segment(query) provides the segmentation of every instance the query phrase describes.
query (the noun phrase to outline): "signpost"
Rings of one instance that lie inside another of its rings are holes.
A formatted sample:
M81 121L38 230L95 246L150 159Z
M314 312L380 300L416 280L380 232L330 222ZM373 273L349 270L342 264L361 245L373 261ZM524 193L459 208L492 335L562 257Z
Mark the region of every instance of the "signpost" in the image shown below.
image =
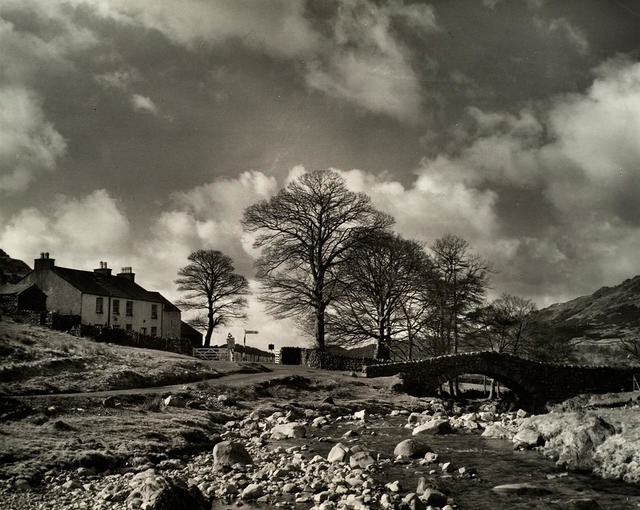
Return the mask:
M256 330L246 330L245 328L244 333L243 344L244 348L243 353L243 361L246 361L246 336L249 334L258 334L258 331Z

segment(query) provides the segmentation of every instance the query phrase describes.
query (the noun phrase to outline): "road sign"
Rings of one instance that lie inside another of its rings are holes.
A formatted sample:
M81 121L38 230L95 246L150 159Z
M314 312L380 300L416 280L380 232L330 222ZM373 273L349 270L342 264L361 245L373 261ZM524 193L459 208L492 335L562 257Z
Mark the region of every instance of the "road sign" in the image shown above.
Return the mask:
M256 330L245 330L245 334L257 334L260 333Z
M227 337L227 344L229 349L233 349L235 346L235 338L233 337L231 333L229 333Z

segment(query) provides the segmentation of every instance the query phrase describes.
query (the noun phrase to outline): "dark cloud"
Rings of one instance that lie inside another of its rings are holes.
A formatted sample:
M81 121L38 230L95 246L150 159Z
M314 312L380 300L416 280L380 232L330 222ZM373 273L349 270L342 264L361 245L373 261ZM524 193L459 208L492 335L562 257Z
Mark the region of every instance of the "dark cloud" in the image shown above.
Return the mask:
M395 215L400 232L428 243L448 231L462 234L501 271L494 277L494 292L513 291L544 303L589 291L640 272L636 254L640 246L639 176L640 84L638 14L632 1L526 2L444 0L431 2L352 0L347 2L275 1L166 2L5 0L0 7L0 168L2 248L28 260L46 243L72 263L92 267L104 245L114 263L148 265L152 285L171 294L176 267L193 247L219 247L232 254L240 270L251 277L253 254L237 223L243 206L270 194L303 168L340 168L352 187L369 193L377 205ZM109 237L82 244L64 224L91 217Z

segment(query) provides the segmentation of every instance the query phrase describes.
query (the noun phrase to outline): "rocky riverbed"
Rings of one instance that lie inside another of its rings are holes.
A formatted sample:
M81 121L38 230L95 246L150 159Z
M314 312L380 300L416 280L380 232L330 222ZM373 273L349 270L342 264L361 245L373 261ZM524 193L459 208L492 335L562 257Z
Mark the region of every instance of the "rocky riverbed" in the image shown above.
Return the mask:
M48 430L58 442L58 460L33 451L33 442L19 450L7 443L16 430L5 425L0 486L0 507L20 509L35 508L140 509L313 508L317 510L343 509L568 508L636 508L640 503L640 487L620 482L599 482L593 475L575 474L565 469L577 469L634 482L640 470L637 444L622 446L632 435L620 416L636 415L638 402L630 401L626 407L591 411L566 409L531 418L525 411L497 412L495 404L478 402L460 404L434 399L416 399L395 394L383 387L375 388L376 398L371 398L371 387L346 383L339 389L325 382L289 379L237 392L190 389L150 401L110 399L87 403L79 417L75 400L70 408L50 412L25 403L24 417L2 415L26 433ZM111 437L105 426L101 440L84 435L93 420L96 425L107 415L124 425L136 419L150 425L133 430L152 439L150 443Z

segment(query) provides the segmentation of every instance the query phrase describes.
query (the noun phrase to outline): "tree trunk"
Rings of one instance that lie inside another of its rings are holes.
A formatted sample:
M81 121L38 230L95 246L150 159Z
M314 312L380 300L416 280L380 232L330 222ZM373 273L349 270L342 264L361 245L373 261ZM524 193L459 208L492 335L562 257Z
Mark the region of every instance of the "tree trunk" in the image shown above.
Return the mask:
M315 335L316 345L319 350L324 351L325 349L325 308L323 304L319 304L315 310L316 314L315 321Z
M209 347L214 327L212 317L209 317L208 325L207 327L207 331L204 340L204 345L205 347Z
M489 399L492 400L495 398L496 388L496 382L493 378L491 381L490 393L489 394Z

